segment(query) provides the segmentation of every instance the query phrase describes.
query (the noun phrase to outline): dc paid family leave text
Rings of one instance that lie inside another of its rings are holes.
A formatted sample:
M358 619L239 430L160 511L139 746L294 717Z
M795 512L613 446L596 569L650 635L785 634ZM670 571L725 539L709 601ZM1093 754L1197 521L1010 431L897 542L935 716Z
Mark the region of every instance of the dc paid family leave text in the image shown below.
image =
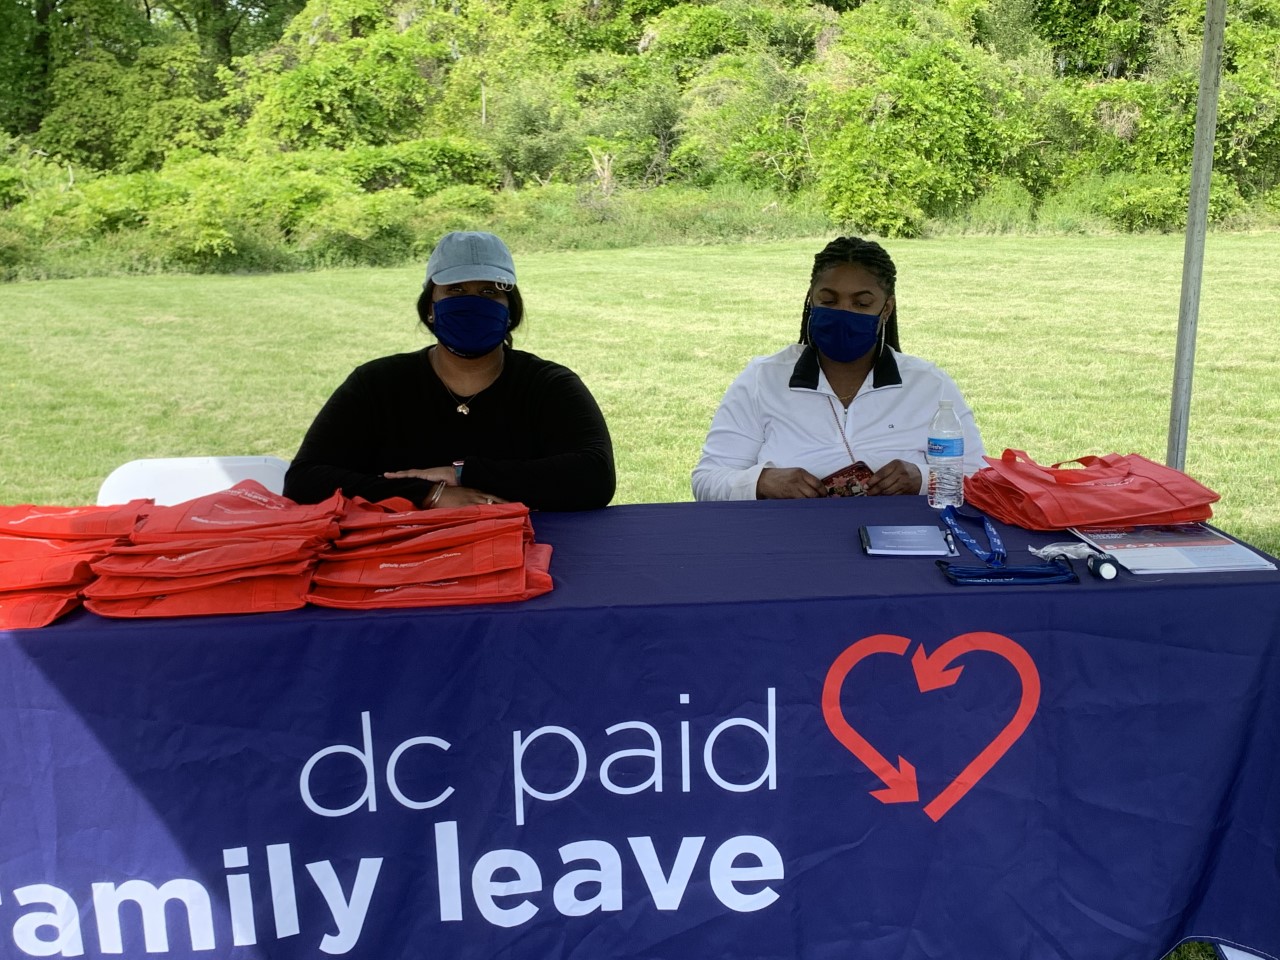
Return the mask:
M723 908L742 913L765 909L779 898L771 883L784 879L783 857L766 837L744 834L709 843L705 836L629 836L612 840L575 838L557 847L558 863L538 859L519 848L490 849L464 861L459 841L459 818L492 798L468 797L446 783L432 796L410 796L403 787L406 767L418 769L454 749L449 740L429 735L410 737L388 748L377 740L370 711L360 712L360 745L337 743L316 750L299 770L297 798L310 814L336 820L376 815L389 804L433 814L435 883L440 923L482 922L501 928L519 927L547 909L569 918L622 910L625 898L648 897L655 911L679 911L690 881L704 879ZM27 957L76 957L95 947L100 954L158 954L216 949L215 911L226 911L218 926L237 948L292 937L314 937L320 953L341 956L357 946L379 892L384 856L342 858L342 872L328 859L310 859L284 841L259 847L233 846L220 850L225 896L195 879L92 881L87 897L43 881L15 887L0 884L0 930L10 926L12 943ZM652 804L709 791L739 793L777 789L776 693L767 688L762 721L736 715L720 721L695 743L687 718L668 734L678 738L679 784L675 790L664 768L664 742L657 726L642 720L625 720L608 727L588 745L580 734L558 724L511 732L509 818L520 829L531 811L575 797L575 803L611 803L606 794ZM729 780L717 767L717 742L749 748L755 777L744 782L741 764ZM624 857L635 865L645 889L624 889ZM362 783L362 792L345 806L331 806L332 798ZM708 807L707 822L721 821Z

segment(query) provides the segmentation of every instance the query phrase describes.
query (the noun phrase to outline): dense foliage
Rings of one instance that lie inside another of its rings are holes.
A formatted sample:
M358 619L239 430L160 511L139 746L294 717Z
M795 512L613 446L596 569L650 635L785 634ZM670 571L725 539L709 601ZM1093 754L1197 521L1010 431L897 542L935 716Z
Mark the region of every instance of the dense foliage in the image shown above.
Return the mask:
M311 0L9 0L0 11L0 276L116 269L268 269L343 262L383 263L415 255L443 229L487 223L546 242L624 242L628 236L694 239L833 226L913 236L940 219L975 229L1177 229L1184 223L1205 0ZM1280 0L1230 0L1212 211L1218 221L1273 222L1280 217Z

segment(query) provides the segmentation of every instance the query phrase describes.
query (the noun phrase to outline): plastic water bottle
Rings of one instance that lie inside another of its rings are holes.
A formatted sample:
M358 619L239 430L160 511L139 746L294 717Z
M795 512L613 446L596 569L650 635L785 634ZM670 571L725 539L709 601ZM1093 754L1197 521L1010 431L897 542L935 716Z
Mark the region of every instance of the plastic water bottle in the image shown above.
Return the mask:
M953 408L953 400L941 400L929 427L926 457L929 469L927 489L929 506L940 509L949 506L960 507L963 503L964 451L964 435L959 419Z

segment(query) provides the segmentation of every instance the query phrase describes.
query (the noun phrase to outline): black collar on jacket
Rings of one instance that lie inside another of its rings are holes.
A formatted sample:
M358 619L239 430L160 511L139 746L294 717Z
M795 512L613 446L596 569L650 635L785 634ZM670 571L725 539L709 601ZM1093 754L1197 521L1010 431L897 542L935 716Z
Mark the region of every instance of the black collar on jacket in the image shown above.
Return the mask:
M819 376L819 363L817 350L811 345L806 345L795 365L789 383L790 388L817 389ZM881 350L873 368L872 389L902 384L902 378L892 349L885 348Z

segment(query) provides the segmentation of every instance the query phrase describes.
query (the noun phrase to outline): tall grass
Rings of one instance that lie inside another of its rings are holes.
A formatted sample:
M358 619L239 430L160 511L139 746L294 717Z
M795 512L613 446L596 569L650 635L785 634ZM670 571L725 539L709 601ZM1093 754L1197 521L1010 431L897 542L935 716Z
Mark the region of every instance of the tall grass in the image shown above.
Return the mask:
M525 250L612 249L649 245L710 244L780 240L821 234L830 224L815 197L727 183L704 189L676 186L647 189L559 184L495 192L472 185L455 185L423 199L404 190L355 195L321 205L308 192L280 182L274 194L252 179L239 176L212 205L175 200L162 210L150 209L145 179L123 180L115 192L96 182L94 198L78 200L59 191L29 209L0 207L0 281L131 275L177 272L226 274L394 265L425 257L438 237L449 230L485 229L501 234L514 246Z
M162 276L30 282L0 286L5 345L0 355L0 502L91 503L102 478L119 462L139 457L223 453L292 455L304 430L328 394L359 361L427 343L413 310L421 267L262 276ZM1165 458L1183 242L1177 236L985 237L888 242L899 267L898 295L904 350L938 362L953 375L973 405L989 451L1020 447L1044 462L1115 450ZM535 253L513 240L528 314L516 345L569 365L581 374L604 407L615 440L622 503L689 499L689 474L723 390L751 356L771 352L795 339L812 256L827 237L790 242ZM1273 387L1280 351L1274 304L1280 303L1280 234L1210 236L1202 299L1187 470L1224 496L1215 513L1222 526L1273 553L1280 552L1280 440L1280 392Z
M551 184L495 192L477 185L457 184L421 198L404 189L349 195L339 181L293 171L299 181L261 171L256 177L238 169L222 171L228 183L199 178L195 194L157 192L155 175L144 174L89 180L74 192L49 184L37 198L0 211L0 281L186 272L218 274L393 266L424 259L437 238L451 229L493 230L522 251L627 249L640 246L711 245L789 241L839 231L813 189L787 193L744 185L616 187L611 183ZM952 237L959 234L1037 236L1181 231L1186 214L1185 190L1167 178L1114 174L1080 179L1058 191L1036 198L1016 180L998 179L969 205L921 225L926 237ZM1241 231L1280 228L1280 190L1247 206L1231 191L1214 189L1213 223Z

